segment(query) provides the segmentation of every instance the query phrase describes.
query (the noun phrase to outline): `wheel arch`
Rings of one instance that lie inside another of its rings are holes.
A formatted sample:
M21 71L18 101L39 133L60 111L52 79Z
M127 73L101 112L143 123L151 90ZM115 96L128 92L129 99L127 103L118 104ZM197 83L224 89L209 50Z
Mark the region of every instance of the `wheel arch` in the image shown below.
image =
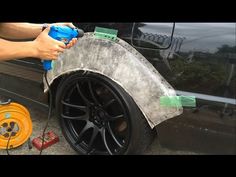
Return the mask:
M80 71L85 72L89 71L103 75L109 78L121 86L133 99L143 114L151 128L153 128L161 122L179 115L182 113L182 108L176 107L161 107L159 101L161 96L175 96L176 94L174 90L171 86L159 73L142 55L126 42L120 39L114 42L104 39L98 39L94 37L93 33L86 33L84 37L78 40L76 45L59 56L59 59L55 61L53 69L48 72L47 77L50 87L57 87L62 77L72 73ZM47 92L48 88L44 81L44 91Z

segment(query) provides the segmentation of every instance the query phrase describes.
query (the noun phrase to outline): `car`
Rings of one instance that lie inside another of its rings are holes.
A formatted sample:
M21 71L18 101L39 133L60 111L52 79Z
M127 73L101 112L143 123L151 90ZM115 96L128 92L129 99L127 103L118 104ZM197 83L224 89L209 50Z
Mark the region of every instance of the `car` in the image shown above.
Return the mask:
M82 29L86 32L83 38L78 40L78 45L63 54L63 58L70 58L71 64L65 60L55 63L56 69L48 76L51 89L53 93L53 105L61 126L63 134L72 148L80 154L142 154L157 135L163 144L192 144L192 148L197 150L202 148L202 146L189 143L195 138L201 141L208 141L208 136L201 137L194 135L183 138L179 132L184 132L184 127L192 127L208 134L214 132L215 142L209 142L209 146L214 147L209 152L222 152L222 148L229 147L225 152L235 153L236 95L236 52L235 35L236 27L235 23L74 23L77 27ZM49 101L48 94L42 92L48 89L43 80L43 72L42 62L33 58L28 58L0 63L0 93L25 103L34 103L47 109ZM102 39L91 39L96 27L100 27L118 30L118 40L108 44ZM166 108L158 108L161 96L175 96L190 99L194 104L183 104L179 107L171 107L168 103ZM104 53L105 50L110 52ZM123 54L127 51L127 55Z

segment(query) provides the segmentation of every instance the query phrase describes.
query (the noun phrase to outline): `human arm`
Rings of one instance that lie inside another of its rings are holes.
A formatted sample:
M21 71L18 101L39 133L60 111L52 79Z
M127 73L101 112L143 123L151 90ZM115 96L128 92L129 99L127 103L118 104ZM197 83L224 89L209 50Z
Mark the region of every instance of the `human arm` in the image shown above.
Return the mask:
M57 58L60 52L63 52L66 47L64 43L63 42L52 39L48 34L50 27L49 27L39 34L36 39L32 41L22 42L16 42L10 41L3 39L0 38L0 61L3 60L19 59L20 58L33 57L41 59L47 59L52 60Z
M41 33L43 25L42 24L26 23L0 23L0 37L7 39L13 39L11 40L18 39L31 39L35 38Z
M37 37L41 32L42 30L43 24L27 23L0 23L0 37L2 38L14 40L15 39L33 39ZM68 27L75 28L75 26L71 23L54 23L52 24L48 24L48 26L55 25L70 26Z

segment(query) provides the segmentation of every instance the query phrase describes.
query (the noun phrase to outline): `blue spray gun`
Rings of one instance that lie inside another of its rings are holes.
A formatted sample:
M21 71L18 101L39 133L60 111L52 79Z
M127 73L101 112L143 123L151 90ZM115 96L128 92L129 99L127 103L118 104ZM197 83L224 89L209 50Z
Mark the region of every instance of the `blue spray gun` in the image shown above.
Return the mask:
M74 29L67 26L51 26L48 35L54 39L64 42L66 44L67 44L74 38L83 37L84 33L84 31L80 29ZM47 71L52 69L52 61L50 60L44 60L43 63L43 69Z

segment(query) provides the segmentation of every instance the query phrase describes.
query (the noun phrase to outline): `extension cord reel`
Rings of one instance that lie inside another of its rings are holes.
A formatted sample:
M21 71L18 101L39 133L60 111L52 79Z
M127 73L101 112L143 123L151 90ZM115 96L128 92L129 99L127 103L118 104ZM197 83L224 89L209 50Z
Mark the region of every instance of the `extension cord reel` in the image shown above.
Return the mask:
M0 149L6 149L8 144L8 150L19 146L23 144L28 140L32 133L32 123L29 112L25 107L17 103L11 103L4 105L0 105ZM9 145L8 142L9 138L10 137Z

